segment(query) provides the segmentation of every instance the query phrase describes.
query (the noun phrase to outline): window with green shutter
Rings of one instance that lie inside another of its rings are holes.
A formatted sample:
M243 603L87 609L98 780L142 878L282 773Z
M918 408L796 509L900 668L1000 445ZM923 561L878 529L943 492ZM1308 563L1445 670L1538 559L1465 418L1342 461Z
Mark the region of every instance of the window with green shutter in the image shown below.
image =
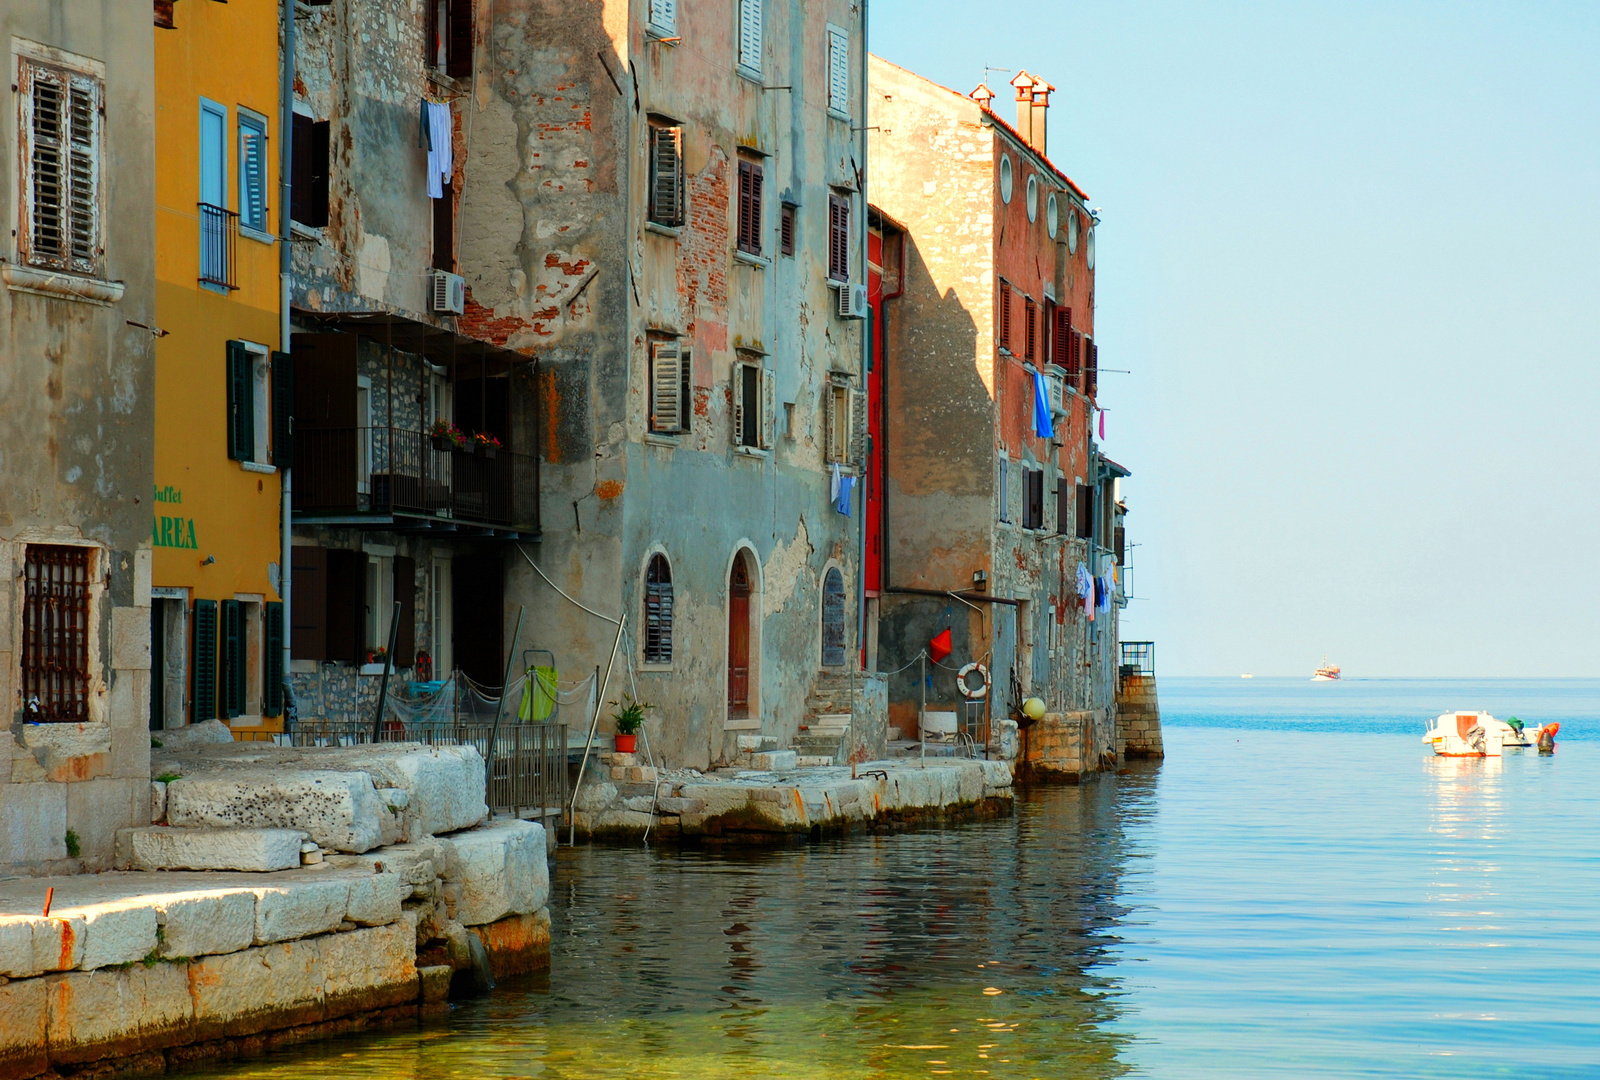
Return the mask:
M255 416L251 353L242 341L227 341L226 346L227 421L228 457L241 461L253 461L255 446L254 420Z
M196 600L194 604L193 621L194 634L191 697L192 710L191 723L198 723L217 717L217 668L218 602L214 600Z
M294 364L290 353L273 352L271 362L272 400L272 464L280 468L289 468L293 466L294 448L293 442L294 384Z
M283 606L282 602L266 602L265 608L264 706L263 713L268 716L279 716L284 710L284 672L283 667L284 629Z
M245 683L243 606L238 600L225 600L221 602L220 620L222 695L223 715L229 719L245 714Z

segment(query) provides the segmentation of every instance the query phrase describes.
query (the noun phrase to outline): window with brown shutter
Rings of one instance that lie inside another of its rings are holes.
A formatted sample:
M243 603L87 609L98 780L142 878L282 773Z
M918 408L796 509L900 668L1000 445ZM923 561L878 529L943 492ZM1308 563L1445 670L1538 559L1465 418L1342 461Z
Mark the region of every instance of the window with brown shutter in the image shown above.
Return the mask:
M453 197L453 181L447 181L442 184L443 197L432 200L433 234L432 267L437 270L451 272L455 270L454 247L454 231L455 201Z
M1081 539L1092 539L1094 535L1094 492L1092 486L1079 484L1077 490L1076 536Z
M644 595L644 611L643 658L645 663L669 665L672 661L673 605L674 599L670 567L665 556L658 553L651 557L646 571Z
M1051 361L1067 370L1069 386L1072 381L1072 373L1069 359L1071 326L1071 308L1058 307L1053 311L1051 350Z
M1024 466L1024 512L1022 525L1026 529L1042 529L1044 525L1044 471L1040 469L1031 469Z
M90 593L90 547L28 544L24 554L21 669L21 699L23 718L26 722L81 721L88 720Z
M1056 513L1056 534L1061 535L1067 535L1071 527L1072 511L1073 488L1063 477L1058 479L1055 491Z
M474 25L474 0L449 0L448 11L448 31L446 73L452 77L461 78L470 77L473 71Z
M670 227L680 227L684 222L682 145L683 131L681 126L652 124L650 131L650 175L649 220L657 224Z
M739 250L754 255L761 255L761 192L763 171L761 165L751 161L740 160L738 172L738 188L737 245Z
M1002 280L999 285L998 326L999 347L1007 351L1011 349L1011 288L1009 283Z
M1081 333L1069 329L1068 338L1067 380L1074 389L1083 389L1080 379L1082 366L1083 339Z
M309 227L323 227L328 224L330 149L330 125L328 121L315 121L310 117L295 112L292 122L291 220Z
M1083 378L1085 395L1094 400L1097 394L1098 359L1097 354L1097 344L1087 338L1084 343L1084 365Z
M1037 304L1030 298L1025 298L1024 303L1025 318L1024 359L1034 362L1037 358L1036 350L1037 344Z
M795 254L794 238L796 209L794 204L784 203L781 208L780 219L780 254L791 256Z
M850 216L850 202L848 197L830 193L829 202L829 248L828 277L830 281L845 282L849 280Z

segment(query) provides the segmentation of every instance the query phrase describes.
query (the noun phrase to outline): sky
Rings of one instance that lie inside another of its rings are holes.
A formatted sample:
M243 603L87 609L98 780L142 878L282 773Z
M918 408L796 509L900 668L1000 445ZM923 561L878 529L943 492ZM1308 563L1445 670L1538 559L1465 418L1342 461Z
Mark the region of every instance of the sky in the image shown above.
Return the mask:
M1600 677L1600 3L1048 3L1015 9L943 0L869 0L871 51L940 83L968 93L992 65L997 111L1012 119L1011 74L1021 67L1057 86L1049 114L1049 154L1103 209L1096 240L1097 335L1102 375L1106 454L1125 465L1133 601L1123 614L1123 638L1155 640L1158 671L1175 675L1309 675L1325 654L1349 676Z

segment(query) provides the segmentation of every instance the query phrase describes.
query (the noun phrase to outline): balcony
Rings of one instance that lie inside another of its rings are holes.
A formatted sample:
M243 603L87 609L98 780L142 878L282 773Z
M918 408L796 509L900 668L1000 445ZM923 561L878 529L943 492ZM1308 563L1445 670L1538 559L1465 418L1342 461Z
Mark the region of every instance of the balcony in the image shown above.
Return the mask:
M236 253L239 215L222 207L200 202L199 207L200 235L200 267L199 280L204 284L231 291L239 288L236 273Z
M501 449L486 457L482 452L438 450L424 432L381 426L348 428L300 427L295 434L293 514L296 522L361 525L388 528L447 529L464 525L537 534L537 459Z

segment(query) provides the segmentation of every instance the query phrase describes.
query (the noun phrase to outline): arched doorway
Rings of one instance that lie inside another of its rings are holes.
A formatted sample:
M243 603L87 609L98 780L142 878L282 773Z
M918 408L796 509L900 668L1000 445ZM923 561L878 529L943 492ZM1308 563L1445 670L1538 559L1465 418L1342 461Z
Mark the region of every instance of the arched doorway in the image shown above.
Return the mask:
M744 719L750 716L750 674L751 632L750 607L752 574L747 553L740 551L734 559L730 574L728 654L728 719Z
M846 663L846 615L845 592L842 575L837 567L830 567L825 575L822 594L822 651L821 664L826 667L837 667Z

